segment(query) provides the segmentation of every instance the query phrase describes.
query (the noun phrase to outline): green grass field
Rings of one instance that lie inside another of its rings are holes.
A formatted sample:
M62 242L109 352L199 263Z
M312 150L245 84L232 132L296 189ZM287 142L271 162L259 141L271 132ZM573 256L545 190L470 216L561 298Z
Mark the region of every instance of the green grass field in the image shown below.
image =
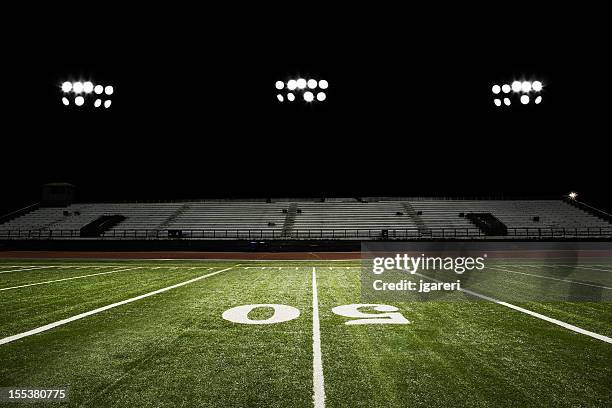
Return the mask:
M612 302L521 302L514 305L603 336L601 340L490 301L456 302L389 302L410 324L345 324L356 319L333 313L332 308L361 303L360 262L345 261L223 261L26 261L4 260L0 262L0 387L33 388L69 387L69 402L0 403L4 406L147 407L607 407L612 406L612 344L604 340L612 337ZM602 263L552 267L517 260L500 263L507 273L507 293L527 291L544 284L567 286L569 281L588 281L606 293L612 285L612 264ZM269 307L256 308L240 318L254 321L280 317L289 320L270 324L244 324L225 320L224 312L240 306L257 304L287 305L275 310ZM320 340L322 374L312 367L317 362L315 338ZM316 274L317 314L313 316L313 270ZM45 329L46 325L66 319L65 323ZM376 314L372 308L362 308L361 312ZM313 317L318 317L320 331L316 330ZM299 317L283 314L299 310ZM82 316L105 306L110 308ZM171 289L136 298L166 288Z

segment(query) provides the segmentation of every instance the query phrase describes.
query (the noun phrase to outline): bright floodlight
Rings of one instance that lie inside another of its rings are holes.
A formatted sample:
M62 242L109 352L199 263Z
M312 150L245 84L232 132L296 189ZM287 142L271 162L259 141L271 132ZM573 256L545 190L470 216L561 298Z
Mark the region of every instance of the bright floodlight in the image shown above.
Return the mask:
M96 85L94 88L94 92L99 95L103 93L104 89L105 88L101 85Z
M291 102L295 100L295 95L292 93L288 93L287 96L288 101L290 101Z
M71 91L72 89L72 83L67 81L63 83L62 84L61 88L64 93L67 93Z
M307 82L307 85L309 89L315 89L317 86L317 81L313 79L309 79Z
M512 90L512 91L516 92L520 92L521 91L522 83L519 81L514 81L511 86Z
M577 198L578 194L575 192L570 192L568 196L571 200L575 200Z
M94 87L92 82L88 81L83 84L83 88L84 92L88 94L92 92Z
M277 94L277 98L279 102L283 102L284 100L284 99L283 95L279 94Z
M84 103L84 98L81 96L77 96L75 99L75 104L78 106L82 106Z
M94 103L94 107L98 108L99 107L100 107L102 103L101 99L96 99Z
M322 101L321 102L325 100L326 98L326 94L323 92L319 92L316 97L318 101Z
M535 100L534 101L535 104L540 104L542 100L542 96L537 96Z
M296 81L298 89L304 89L306 87L307 83L305 79L301 78L300 78Z
M501 107L501 100L499 99L494 99L494 104L499 107L500 105Z
M493 85L492 88L492 92L495 94L499 94L501 90L501 87L498 85Z
M62 99L62 103L66 106L68 106L70 102L69 102L68 98L64 97Z
M542 83L539 81L534 81L531 86L534 92L540 92L542 89Z
M529 103L529 96L527 95L522 95L520 98L520 102L525 105Z
M314 100L314 96L312 92L308 91L304 93L304 100L307 102L312 102Z
M521 85L521 90L526 93L530 92L532 88L531 82L527 81L523 81Z
M510 106L511 104L511 102L509 98L504 98L504 103L506 106Z
M280 81L276 81L275 85L276 89L281 90L284 88L284 82Z
M502 87L502 91L507 94L508 93L509 93L511 89L510 85L506 84L505 83Z
M295 90L297 87L297 82L294 80L289 80L287 83L287 88L290 90Z
M105 91L106 95L112 95L114 91L114 89L111 85L105 87Z
M319 87L322 89L327 89L328 87L328 81L324 80L320 80L319 83Z
M109 108L111 105L111 100L106 100L104 103L104 107L107 108Z
M82 92L83 92L83 83L79 82L74 82L72 86L74 93L78 94Z

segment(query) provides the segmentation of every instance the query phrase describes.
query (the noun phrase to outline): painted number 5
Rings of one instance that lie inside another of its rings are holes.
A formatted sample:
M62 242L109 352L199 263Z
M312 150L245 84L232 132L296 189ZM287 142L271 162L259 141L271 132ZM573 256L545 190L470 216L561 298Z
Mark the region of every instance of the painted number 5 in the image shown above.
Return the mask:
M331 311L338 315L354 319L346 322L345 325L383 324L408 324L411 322L398 312L398 308L393 306L380 304L351 304L334 307ZM370 308L379 313L369 313L360 311L359 308Z

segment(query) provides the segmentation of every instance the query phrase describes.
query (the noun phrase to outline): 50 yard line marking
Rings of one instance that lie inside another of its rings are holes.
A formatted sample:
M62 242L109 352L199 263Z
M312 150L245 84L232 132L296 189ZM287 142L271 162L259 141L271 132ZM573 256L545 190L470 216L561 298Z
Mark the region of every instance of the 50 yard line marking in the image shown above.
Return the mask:
M320 330L319 311L316 277L316 268L313 266L312 277L313 303L313 402L315 408L325 408L325 403L324 378L323 373Z
M238 265L217 271L186 281L160 289L122 301L105 306L64 319L24 332L11 336L0 339L0 345L6 344L20 339L47 331L52 329L89 316L126 304L174 289L180 287L187 285L232 269Z

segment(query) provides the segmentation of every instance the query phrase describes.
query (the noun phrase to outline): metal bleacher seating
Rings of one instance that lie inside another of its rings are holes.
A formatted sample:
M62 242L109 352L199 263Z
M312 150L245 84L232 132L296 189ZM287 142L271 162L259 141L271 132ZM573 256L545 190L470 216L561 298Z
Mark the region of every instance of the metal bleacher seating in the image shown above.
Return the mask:
M170 231L180 231L183 238L255 239L260 238L332 238L373 239L387 236L391 238L452 237L453 233L468 236L482 236L481 231L464 215L468 213L490 213L507 226L510 235L518 236L535 233L542 234L541 230L552 232L602 228L610 231L612 224L562 200L456 200L399 198L387 199L335 199L322 201L290 199L276 200L269 202L262 200L231 200L152 203L118 203L74 204L64 208L39 208L0 225L0 237L30 235L61 237L77 238L79 229L104 215L122 215L126 219L104 232L103 237L130 238L168 238Z
M609 223L599 218L595 217L560 200L426 200L422 201L410 201L411 206L422 213L421 218L428 228L464 228L474 226L465 218L459 217L459 213L480 212L488 212L493 214L509 228L524 228L528 227L539 228L561 228L610 227ZM539 217L539 221L534 221L534 217Z

